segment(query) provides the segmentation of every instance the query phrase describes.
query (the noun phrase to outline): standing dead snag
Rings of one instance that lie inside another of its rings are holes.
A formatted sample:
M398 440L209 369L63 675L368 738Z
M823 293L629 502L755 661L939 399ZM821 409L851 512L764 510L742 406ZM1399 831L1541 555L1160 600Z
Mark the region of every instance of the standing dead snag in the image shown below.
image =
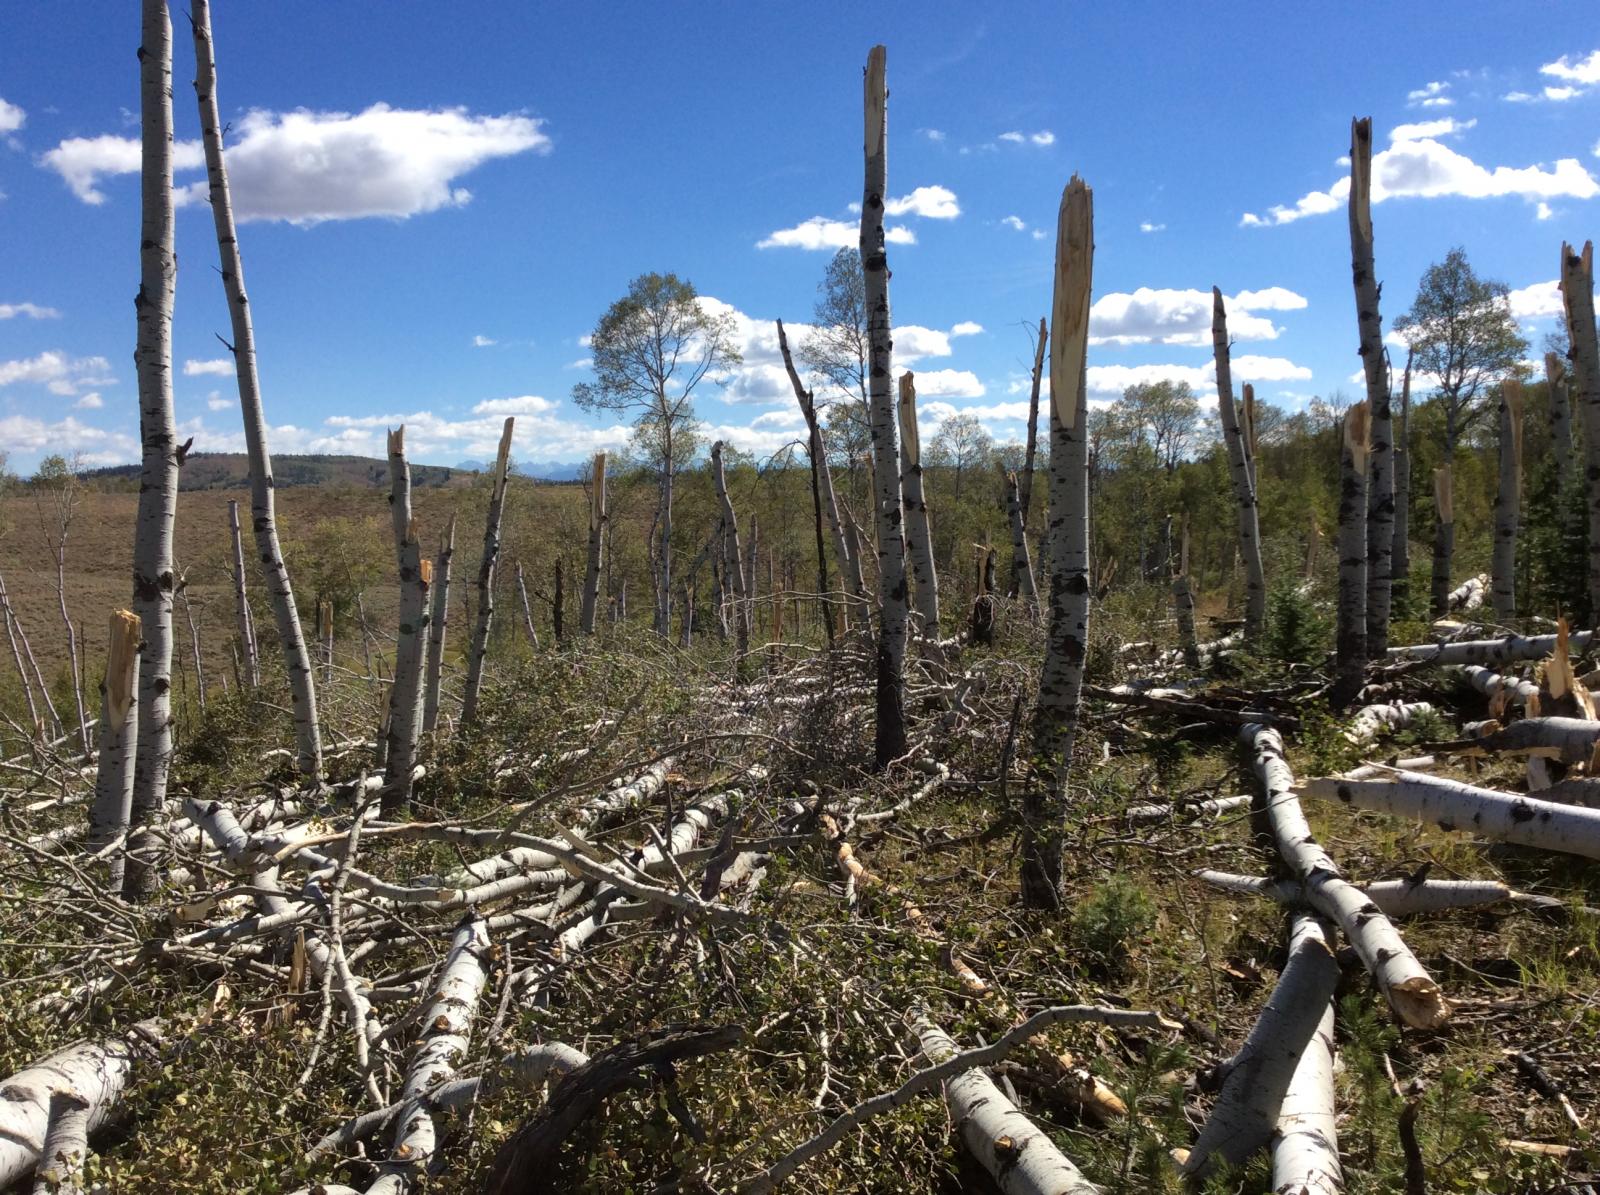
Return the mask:
M1049 611L1044 658L1033 716L1032 743L1035 771L1023 794L1021 896L1027 908L1053 910L1059 908L1068 772L1075 741L1086 651L1090 601L1086 359L1093 258L1093 203L1091 190L1075 174L1064 190L1059 212L1052 314L1048 549Z
M1573 454L1572 422L1567 370L1560 356L1552 351L1544 354L1544 366L1548 398L1551 445L1558 488L1564 494L1572 476Z
M1582 414L1588 473L1587 502L1589 514L1588 581L1591 607L1600 612L1600 337L1597 337L1593 270L1593 242L1587 242L1580 254L1564 242L1561 252L1560 285L1570 342L1569 357L1576 401Z
M388 451L391 480L390 502L399 573L400 605L393 682L390 689L389 716L382 810L385 816L393 816L409 807L422 705L422 676L428 636L428 570L424 566L412 511L409 466L404 453L404 425L388 432Z
M580 632L591 637L595 632L595 620L601 576L605 526L607 521L606 472L606 453L601 452L594 455L591 479L590 524L585 580L580 603Z
M1454 540L1452 481L1452 468L1447 462L1434 470L1435 524L1431 578L1430 608L1431 616L1436 619L1447 617L1450 608L1451 576L1450 570Z
M916 420L914 375L908 370L900 376L898 411L901 454L901 486L906 550L914 582L915 605L921 621L920 632L928 638L936 641L939 631L939 610L937 578L931 542L931 533L923 484L919 435Z
M432 733L437 725L444 650L448 624L450 575L453 558L456 517L452 512L433 567L432 595L422 727L423 733Z
M1186 666L1192 669L1199 669L1202 665L1196 633L1193 595L1189 575L1189 561L1190 539L1188 517L1185 513L1182 524L1178 566L1173 575L1172 586L1176 621L1181 648Z
M1368 407L1365 400L1352 405L1345 415L1341 451L1341 478L1339 520L1339 586L1336 646L1336 678L1332 700L1340 707L1354 698L1362 683L1366 659L1367 537Z
M252 527L290 688L297 741L298 769L305 782L314 783L321 777L322 753L313 672L291 583L278 538L272 468L266 437L267 425L260 393L252 317L246 292L224 154L216 88L216 69L208 0L195 0L191 20L197 63L195 86L199 106L210 199L220 258L220 271L230 311L233 342L229 347L234 360L249 467Z
M1408 601L1410 592L1409 581L1410 562L1409 523L1411 488L1411 457L1408 445L1412 351L1408 348L1401 389L1401 403L1398 424L1393 430L1394 517L1392 528L1391 575L1391 611L1395 605Z
M1021 599L1031 614L1036 614L1038 605L1035 580L1027 538L1024 511L1020 496L1020 483L1017 473L1008 471L1001 467L1013 545L1012 560L1013 596Z
M173 179L172 36L165 0L143 0L140 57L141 101L141 284L136 298L137 332L136 366L140 406L142 464L133 559L133 611L141 617L143 646L139 677L137 740L131 824L135 830L153 819L165 801L173 748L171 689L174 581L173 538L182 452L176 438L172 382L172 326L176 281ZM137 861L127 869L126 896L142 896L156 877Z
M1025 524L1032 521L1031 500L1036 452L1039 405L1045 354L1048 336L1047 318L1041 316L1034 346L1035 350L1030 392L1028 426L1023 468L1019 476L1019 497Z
M476 624L469 651L468 669L463 700L462 726L470 726L476 722L478 702L494 609L494 584L500 546L500 529L508 478L509 462L515 417L508 416L505 421L498 450L486 523L483 548L477 579L478 607Z
M871 49L865 73L864 100L865 170L859 245L865 284L869 352L868 388L873 452L879 572L880 628L876 646L876 702L875 761L880 769L907 751L904 705L904 659L907 635L908 603L899 457L892 379L892 349L888 269L884 223L887 188L887 99L885 46Z
M1248 449L1233 395L1231 379L1231 353L1227 330L1225 305L1220 289L1213 287L1213 345L1220 414L1238 508L1238 529L1240 552L1246 571L1246 639L1253 642L1264 628L1266 611L1266 590L1260 543L1257 494L1248 456Z
M255 688L260 682L258 651L250 608L248 602L243 548L237 501L229 500L229 523L233 554L236 616L242 661L241 678L244 684Z
M733 618L736 640L736 671L744 668L749 650L749 641L751 610L745 566L741 551L737 518L727 489L722 454L723 442L719 440L713 446L710 454L714 484L722 510L723 532L724 570L731 589L734 603Z
M132 798L134 747L137 736L137 707L134 701L139 671L140 619L129 610L117 610L110 616L110 629L99 731L99 751L95 793L90 811L87 844L90 853L106 848L129 830ZM109 892L121 894L125 870L125 850L119 850L109 858Z
M1496 615L1503 623L1515 617L1515 567L1519 517L1524 395L1521 383L1515 379L1507 379L1501 383L1497 406L1499 426L1499 481L1494 510L1494 536L1492 552L1492 600Z

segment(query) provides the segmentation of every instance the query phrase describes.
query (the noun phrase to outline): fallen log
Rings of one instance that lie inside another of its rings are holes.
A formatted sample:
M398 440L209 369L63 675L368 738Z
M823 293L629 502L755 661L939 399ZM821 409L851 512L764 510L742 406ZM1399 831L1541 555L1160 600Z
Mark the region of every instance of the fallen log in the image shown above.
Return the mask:
M1395 917L1479 906L1514 899L1519 895L1502 882L1493 880L1438 880L1426 878L1378 881L1357 885L1385 916ZM1240 875L1207 869L1194 872L1196 877L1217 888L1237 894L1263 896L1289 905L1305 900L1303 886L1298 881Z
M1533 636L1508 635L1498 639L1476 640L1391 647L1386 654L1387 659L1421 661L1442 664L1492 664L1539 659L1551 653L1556 648L1557 634ZM1590 631L1574 632L1570 638L1572 650L1581 651L1588 647L1592 636Z
M1437 711L1434 706L1426 702L1397 702L1368 705L1357 711L1345 736L1350 742L1359 744L1373 740L1383 733L1391 733L1412 727L1421 719L1435 715Z
M1317 1028L1300 1057L1281 1102L1277 1127L1272 1139L1272 1191L1302 1195L1342 1195L1344 1188L1338 1149L1333 1077L1335 1058L1334 1030L1335 1006L1331 997L1325 1004Z
M1300 725L1299 718L1267 710L1223 708L1203 703L1178 690L1162 689L1141 691L1125 685L1110 687L1085 684L1082 691L1085 697L1123 705L1140 707L1189 719L1242 727L1260 723L1282 726L1287 729L1297 729Z

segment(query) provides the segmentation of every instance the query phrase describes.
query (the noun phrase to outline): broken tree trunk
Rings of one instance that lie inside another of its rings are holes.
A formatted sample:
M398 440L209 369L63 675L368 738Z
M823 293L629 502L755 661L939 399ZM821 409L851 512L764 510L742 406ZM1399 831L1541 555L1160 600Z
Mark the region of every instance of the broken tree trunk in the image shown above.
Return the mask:
M514 573L523 625L531 647L538 649L539 640L535 626L525 582L522 564L519 559L515 565ZM555 637L559 641L563 630L561 604L558 584L557 600L552 602L552 618ZM561 560L557 559L558 574Z
M1499 427L1499 480L1494 509L1494 533L1492 553L1492 603L1497 616L1503 623L1513 620L1516 610L1515 581L1516 550L1519 521L1524 396L1521 383L1515 379L1507 379L1501 383L1497 408Z
M1399 1016L1412 1027L1433 1028L1443 1023L1450 1011L1439 990L1391 924L1372 901L1344 879L1331 857L1315 841L1295 793L1295 783L1284 754L1282 740L1277 731L1258 724L1242 727L1239 738L1251 756L1254 772L1261 789L1261 807L1270 825L1277 850L1291 874L1303 885L1307 902L1314 909L1336 920Z
M1036 614L1038 607L1037 591L1027 537L1018 475L1002 468L1008 514L1012 537L1012 585L1011 596L1018 598L1023 602L1030 613Z
M1367 526L1368 407L1365 400L1352 405L1345 415L1341 451L1341 479L1339 517L1339 580L1336 649L1336 677L1330 700L1337 706L1348 705L1362 685L1366 660Z
M1409 538L1411 487L1411 457L1408 444L1412 352L1409 348L1402 380L1399 420L1393 430L1394 518L1392 529L1391 575L1391 611L1396 605L1409 604L1410 543Z
M1178 567L1173 576L1172 589L1180 646L1186 666L1196 670L1202 666L1195 626L1194 603L1189 573L1189 556L1190 542L1188 518L1185 514L1182 524Z
M591 480L589 541L584 586L580 602L580 632L591 637L595 632L596 612L600 589L605 526L608 519L606 485L606 453L601 452L594 455Z
M289 575L281 550L275 519L275 490L267 438L267 424L260 392L252 316L246 292L223 146L208 0L199 0L192 8L192 25L197 64L195 87L199 105L211 205L220 259L220 270L230 313L233 342L229 347L234 361L250 475L252 528L290 688L297 743L297 765L302 779L311 784L320 779L322 752L313 672Z
M908 602L899 459L892 375L892 350L889 280L884 223L887 188L887 112L886 49L880 45L870 50L864 82L864 183L859 248L864 278L868 347L868 387L873 451L880 608L876 653L875 761L879 770L907 752L907 736L904 707L904 660L907 636Z
M1464 641L1391 647L1387 654L1388 658L1431 662L1439 664L1495 664L1538 659L1549 655L1557 646L1558 634L1534 636L1509 635L1498 639ZM1588 648L1593 632L1581 631L1570 634L1570 647L1574 652Z
M1246 639L1253 644L1265 626L1266 591L1260 541L1257 497L1231 383L1231 351L1227 330L1225 304L1220 289L1213 287L1213 345L1220 414L1238 508L1238 541L1246 572Z
M448 623L450 575L454 549L456 517L452 512L434 564L422 731L430 734L437 726L444 652Z
M1321 1016L1312 1037L1301 1054L1282 1099L1276 1129L1272 1139L1272 1191L1302 1195L1343 1195L1344 1183L1338 1150L1334 1087L1335 1057L1335 1003L1331 996L1323 1004Z
M722 454L723 442L719 440L711 447L711 458L713 479L722 512L723 525L724 569L730 583L734 601L733 619L736 643L736 671L743 668L749 651L750 607L745 567L741 549L737 518L727 488Z
M1597 338L1593 272L1593 243L1588 241L1580 254L1564 242L1561 252L1560 285L1570 342L1569 358L1575 391L1573 397L1582 415L1588 475L1587 504L1589 515L1588 582L1591 608L1600 612L1600 342Z
M382 809L385 817L393 817L409 807L422 703L422 678L428 633L428 590L411 502L410 472L404 449L404 424L388 433L388 455L391 480L390 506L397 556L400 597L393 683L390 690L389 717Z
M1450 464L1434 469L1434 487L1436 519L1432 561L1430 613L1434 619L1444 618L1449 612L1450 582L1454 540L1452 485L1452 472Z
M906 371L899 379L898 415L900 438L901 484L906 552L913 580L913 591L922 635L936 641L939 633L939 607L937 578L932 547L927 505L924 493L919 434L917 424L914 377L911 371Z
M1086 651L1090 602L1086 358L1093 258L1093 202L1091 190L1075 174L1064 189L1058 219L1051 344L1049 518L1047 562L1050 601L1044 658L1033 715L1032 744L1035 769L1023 794L1021 896L1027 908L1058 909L1067 800L1067 774L1075 741Z
M237 501L229 500L229 523L234 559L233 567L236 611L242 668L241 677L244 684L254 688L260 684L258 652L248 600L242 540Z
M1364 118L1351 121L1351 187L1348 204L1354 293L1370 423L1370 447L1367 483L1365 529L1366 547L1365 650L1369 656L1380 656L1386 647L1391 603L1391 575L1395 502L1389 372L1382 341L1382 324L1379 304L1381 288L1375 276L1374 237L1371 213L1371 119Z
M1041 317L1034 345L1034 361L1031 379L1027 438L1023 466L1019 476L1019 496L1025 524L1032 524L1031 500L1036 456L1039 407L1045 356L1048 337L1047 317Z
M95 792L89 815L87 846L90 852L98 852L115 842L129 830L132 800L134 748L137 737L137 706L135 702L139 664L140 620L131 611L121 610L112 612L99 729L99 750ZM109 873L108 890L114 894L121 894L125 871L125 847L116 851L108 860Z
M11 652L28 708L31 732L37 737L41 723L39 711L35 699L33 680L24 662L22 647L26 642L11 606L2 575L0 577L0 613L4 619ZM48 692L44 697L48 702Z
M1544 366L1548 398L1551 446L1558 488L1564 494L1572 477L1573 453L1572 421L1567 370L1560 356L1552 351L1544 354Z
M462 726L471 726L476 722L478 704L494 609L494 586L500 548L501 523L507 486L515 417L509 415L504 423L496 460L477 580L478 607L476 624L470 647L463 702Z
M176 280L173 180L172 33L165 0L143 0L140 57L141 115L141 282L136 300L137 330L136 368L139 397L142 462L133 557L133 609L142 623L142 657L139 672L137 741L131 826L137 830L155 819L165 802L173 749L171 687L174 582L173 537L182 451L176 439L172 374L172 326ZM157 877L135 856L127 870L125 896L142 897Z

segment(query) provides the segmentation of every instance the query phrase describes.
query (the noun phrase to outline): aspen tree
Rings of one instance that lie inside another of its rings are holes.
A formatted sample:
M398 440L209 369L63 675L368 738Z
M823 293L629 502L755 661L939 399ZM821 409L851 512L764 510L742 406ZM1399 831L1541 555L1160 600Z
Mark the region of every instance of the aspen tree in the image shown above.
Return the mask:
M514 417L508 416L504 423L496 459L477 581L478 607L476 625L470 646L461 724L468 727L477 721L477 708L494 609L494 584L501 542L501 524L508 479L511 446L514 428Z
M1213 287L1213 345L1220 414L1238 510L1238 533L1240 553L1246 569L1246 639L1251 642L1258 637L1265 624L1266 592L1260 542L1257 496L1250 463L1247 443L1233 395L1231 376L1231 350L1227 331L1225 303L1219 288Z
M906 371L899 379L898 413L901 453L901 484L906 551L914 584L913 590L916 609L920 617L922 635L936 641L939 630L939 608L937 574L933 555L927 505L924 493L920 440L916 419L916 399L913 373Z

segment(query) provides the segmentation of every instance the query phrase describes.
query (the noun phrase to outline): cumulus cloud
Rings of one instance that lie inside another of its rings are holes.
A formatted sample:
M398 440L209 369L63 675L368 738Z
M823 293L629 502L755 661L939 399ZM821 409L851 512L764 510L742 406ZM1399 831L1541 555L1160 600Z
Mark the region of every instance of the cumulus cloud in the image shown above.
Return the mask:
M28 301L16 304L0 303L0 320L7 320L20 316L36 320L60 318L61 312L57 309L41 306Z
M1001 219L1000 223L1019 232L1025 231L1027 226L1025 222L1019 217L1015 215L1007 215Z
M1163 223L1155 223L1148 221L1142 221L1139 226L1141 233L1153 233L1165 231L1167 226Z
M1090 365L1087 371L1087 388L1091 398L1103 401L1119 398L1129 386L1163 381L1188 382L1204 405L1215 406L1215 365L1144 364L1140 365ZM1233 356L1231 364L1235 383L1281 382L1312 379L1312 371L1285 358L1247 355Z
M1462 122L1451 118L1442 119L1396 125L1390 132L1391 143L1457 135L1475 127L1477 123L1476 117ZM1340 164L1348 166L1350 161L1345 157Z
M1545 89L1546 97L1555 100L1564 100L1600 85L1600 48L1583 58L1574 60L1571 56L1565 55L1553 62L1542 65L1540 69L1542 74L1558 79L1569 86L1557 88L1549 87ZM1562 91L1561 95L1551 95L1551 91Z
M999 135L999 140L1018 144L1024 143L1025 139L1024 135L1019 131L1008 131Z
M234 400L223 398L219 391L212 391L207 395L206 404L209 410L218 412L227 410L234 406Z
M1439 108L1452 106L1454 102L1447 94L1451 86L1449 82L1433 81L1420 88L1408 92L1407 99L1408 107Z
M798 429L804 425L804 418L797 405L786 407L760 414L753 419L750 426L755 429L764 431L773 429L788 430Z
M25 122L26 116L25 111L20 107L0 97L0 134L12 134L21 128Z
M1122 345L1153 344L1200 346L1211 344L1212 294L1196 289L1155 289L1144 287L1133 292L1104 294L1090 308L1090 343ZM1307 306L1306 298L1281 286L1242 292L1227 299L1230 336L1238 340L1276 340L1282 330L1261 312L1300 310Z
M1511 314L1520 321L1564 316L1564 310L1558 281L1550 280L1511 290L1508 297Z
M401 218L467 203L472 195L455 180L489 160L527 152L548 152L551 144L541 120L521 114L477 116L462 108L427 110L396 109L380 102L358 113L252 110L238 122L227 155L236 216L242 220L282 220L300 225L373 216ZM139 142L132 137L105 136L67 139L41 157L41 164L58 172L80 199L95 205L106 200L97 183L104 177L139 170ZM203 169L203 156L198 142L179 142L175 148L175 170ZM206 202L206 184L202 181L178 188L178 202Z
M1560 159L1551 167L1485 167L1434 139L1425 137L1414 140L1399 141L1374 156L1372 166L1372 200L1375 204L1396 197L1434 198L1448 196L1479 198L1514 196L1536 201L1563 198L1588 199L1600 194L1600 185L1575 158ZM1264 216L1246 212L1240 222L1245 228L1287 224L1307 216L1328 213L1346 206L1350 185L1348 174L1326 191L1312 191L1290 206L1273 206Z
M985 330L982 325L974 321L960 321L950 329L949 336L954 337L970 336L982 334Z
M919 130L930 142L941 143L946 140L946 134L941 130L934 128L927 128Z
M498 344L498 340L479 334L475 334L472 338L471 344L475 347L489 347Z
M204 360L194 359L185 360L183 367L183 376L232 376L236 373L234 361L230 358Z
M64 396L76 395L85 387L110 385L116 381L110 373L110 363L103 357L73 358L58 350L49 350L31 358L0 362L0 387L19 383L44 385L51 393Z
M946 332L917 325L905 325L892 328L895 362L902 364L910 364L927 357L949 357L952 353L949 336Z
M82 395L73 405L75 409L100 409L104 407L103 397L96 391Z
M885 214L892 217L912 215L924 218L947 220L960 216L960 209L956 193L941 185L919 186L906 196L889 199L884 206Z
M136 460L141 449L137 438L127 432L109 431L91 426L70 415L57 422L26 415L0 416L0 440L19 457L48 453L79 453L84 463L92 467Z
M1554 217L1554 211L1547 202L1541 201L1537 203L1535 210L1535 216L1538 221L1545 221Z
M945 369L914 371L915 386L919 399L956 398L967 398L982 397L986 392L985 387L973 372L967 370Z
M524 395L500 399L487 400L477 403L472 409L474 414L482 416L533 415L544 414L554 409L555 403L538 395Z
M1055 134L1049 130L1042 130L1029 134L1014 130L1002 133L997 137L1000 141L1019 145L1029 143L1041 147L1048 146L1054 143L1056 139Z
M777 230L757 243L757 248L798 248L806 250L835 250L856 245L859 241L859 224L815 216L793 227ZM902 226L891 226L886 229L886 241L891 244L916 244L915 233Z

